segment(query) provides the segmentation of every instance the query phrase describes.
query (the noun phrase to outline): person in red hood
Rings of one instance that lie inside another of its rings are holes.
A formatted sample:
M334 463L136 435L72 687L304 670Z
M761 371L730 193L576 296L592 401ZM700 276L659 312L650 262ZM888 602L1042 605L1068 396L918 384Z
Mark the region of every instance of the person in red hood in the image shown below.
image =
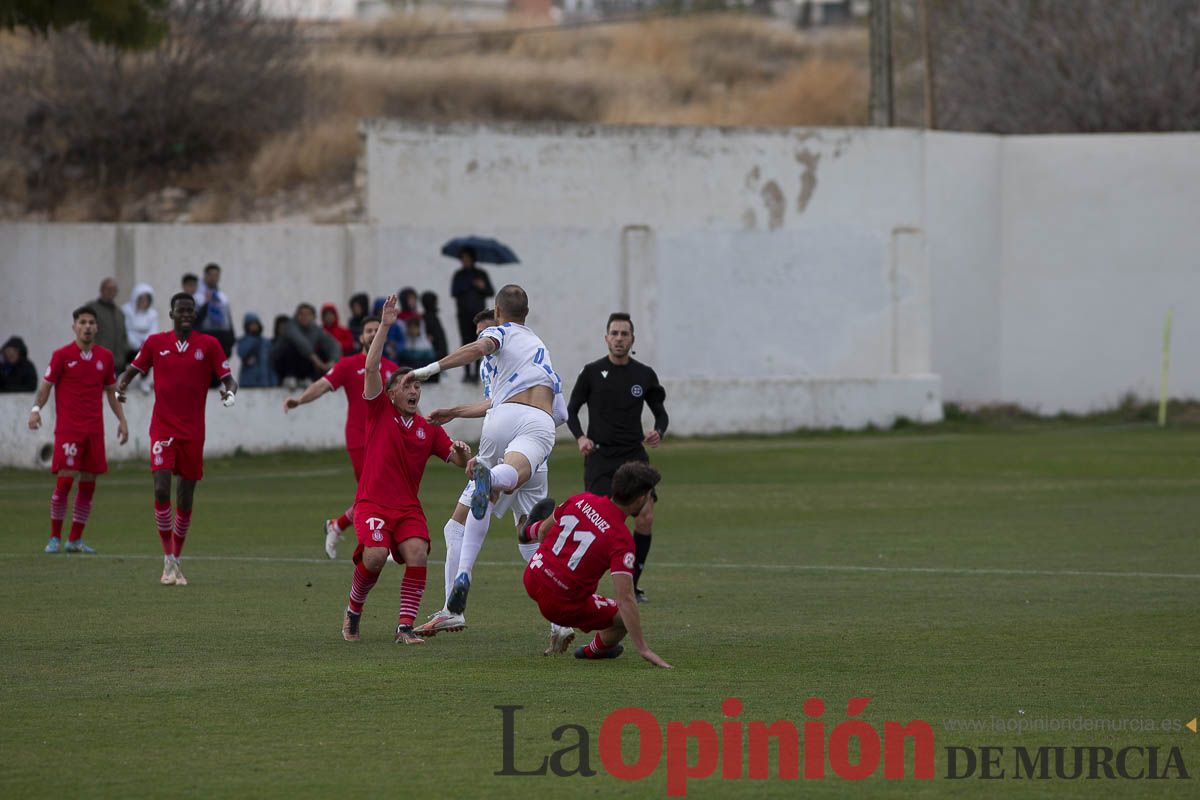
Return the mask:
M327 303L321 306L321 317L324 330L340 344L343 354L349 354L355 352L353 337L348 327L341 325L336 305L332 303Z

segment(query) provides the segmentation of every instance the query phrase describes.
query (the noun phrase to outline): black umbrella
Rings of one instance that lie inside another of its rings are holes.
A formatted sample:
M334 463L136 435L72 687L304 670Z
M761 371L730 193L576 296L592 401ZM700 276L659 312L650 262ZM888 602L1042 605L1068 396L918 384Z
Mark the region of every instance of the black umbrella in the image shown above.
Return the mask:
M442 255L454 258L458 258L462 251L467 248L473 249L476 262L498 265L520 263L519 258L509 247L494 239L475 236L454 238L444 244L441 250Z

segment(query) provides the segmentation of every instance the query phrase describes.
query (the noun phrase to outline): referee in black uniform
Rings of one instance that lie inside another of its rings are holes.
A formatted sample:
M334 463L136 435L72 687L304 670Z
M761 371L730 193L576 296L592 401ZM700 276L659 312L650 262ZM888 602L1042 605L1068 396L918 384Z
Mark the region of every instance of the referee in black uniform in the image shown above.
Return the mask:
M652 368L633 359L634 326L628 313L612 313L608 320L605 338L609 355L586 365L577 379L568 404L568 426L578 442L580 451L585 458L584 481L586 491L606 496L611 494L611 481L616 470L627 461L650 462L644 444L656 449L668 427L668 416L664 406L665 392ZM638 585L651 544L654 497L634 520L635 557L634 583L637 602L644 602L646 597ZM654 417L654 429L643 433L641 422L643 403L648 404ZM586 403L589 411L588 429L585 436L579 420L579 411Z

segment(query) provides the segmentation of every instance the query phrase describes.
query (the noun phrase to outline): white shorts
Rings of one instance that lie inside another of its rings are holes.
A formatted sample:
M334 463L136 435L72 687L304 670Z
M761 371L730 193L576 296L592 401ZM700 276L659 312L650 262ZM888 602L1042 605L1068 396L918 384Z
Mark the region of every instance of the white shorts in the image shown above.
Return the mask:
M493 506L493 515L499 519L508 511L512 511L514 523L519 525L522 517L527 515L536 503L548 496L548 469L544 466L535 471L529 481L511 493L501 493L499 499ZM475 481L469 481L459 499L461 505L470 507Z
M525 456L535 473L548 458L555 444L555 427L552 417L540 409L517 403L503 403L491 409L485 418L477 456L478 461L488 467L493 467L502 462L507 452L518 452Z

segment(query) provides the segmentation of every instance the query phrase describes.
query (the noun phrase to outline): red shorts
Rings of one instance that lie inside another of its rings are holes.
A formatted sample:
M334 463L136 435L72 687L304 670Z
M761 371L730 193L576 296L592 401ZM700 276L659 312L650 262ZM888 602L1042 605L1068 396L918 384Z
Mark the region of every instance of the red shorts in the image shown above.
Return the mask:
M611 628L618 611L617 601L598 594L570 596L550 580L544 578L539 570L527 567L524 574L525 588L530 597L536 601L544 618L553 623L586 631L596 631Z
M354 473L356 481L360 480L364 462L365 447L347 448Z
M359 543L352 558L356 564L361 560L362 553L366 547L388 547L397 562L404 563L398 547L406 539L417 538L424 540L428 550L430 542L426 518L420 509L396 509L383 506L360 499L354 506L353 523Z
M151 453L151 471L168 470L186 480L200 481L203 475L203 441L185 440L174 437L158 440L152 440Z
M56 474L61 471L75 471L98 474L107 473L106 449L103 434L99 433L81 434L56 434L51 472Z

